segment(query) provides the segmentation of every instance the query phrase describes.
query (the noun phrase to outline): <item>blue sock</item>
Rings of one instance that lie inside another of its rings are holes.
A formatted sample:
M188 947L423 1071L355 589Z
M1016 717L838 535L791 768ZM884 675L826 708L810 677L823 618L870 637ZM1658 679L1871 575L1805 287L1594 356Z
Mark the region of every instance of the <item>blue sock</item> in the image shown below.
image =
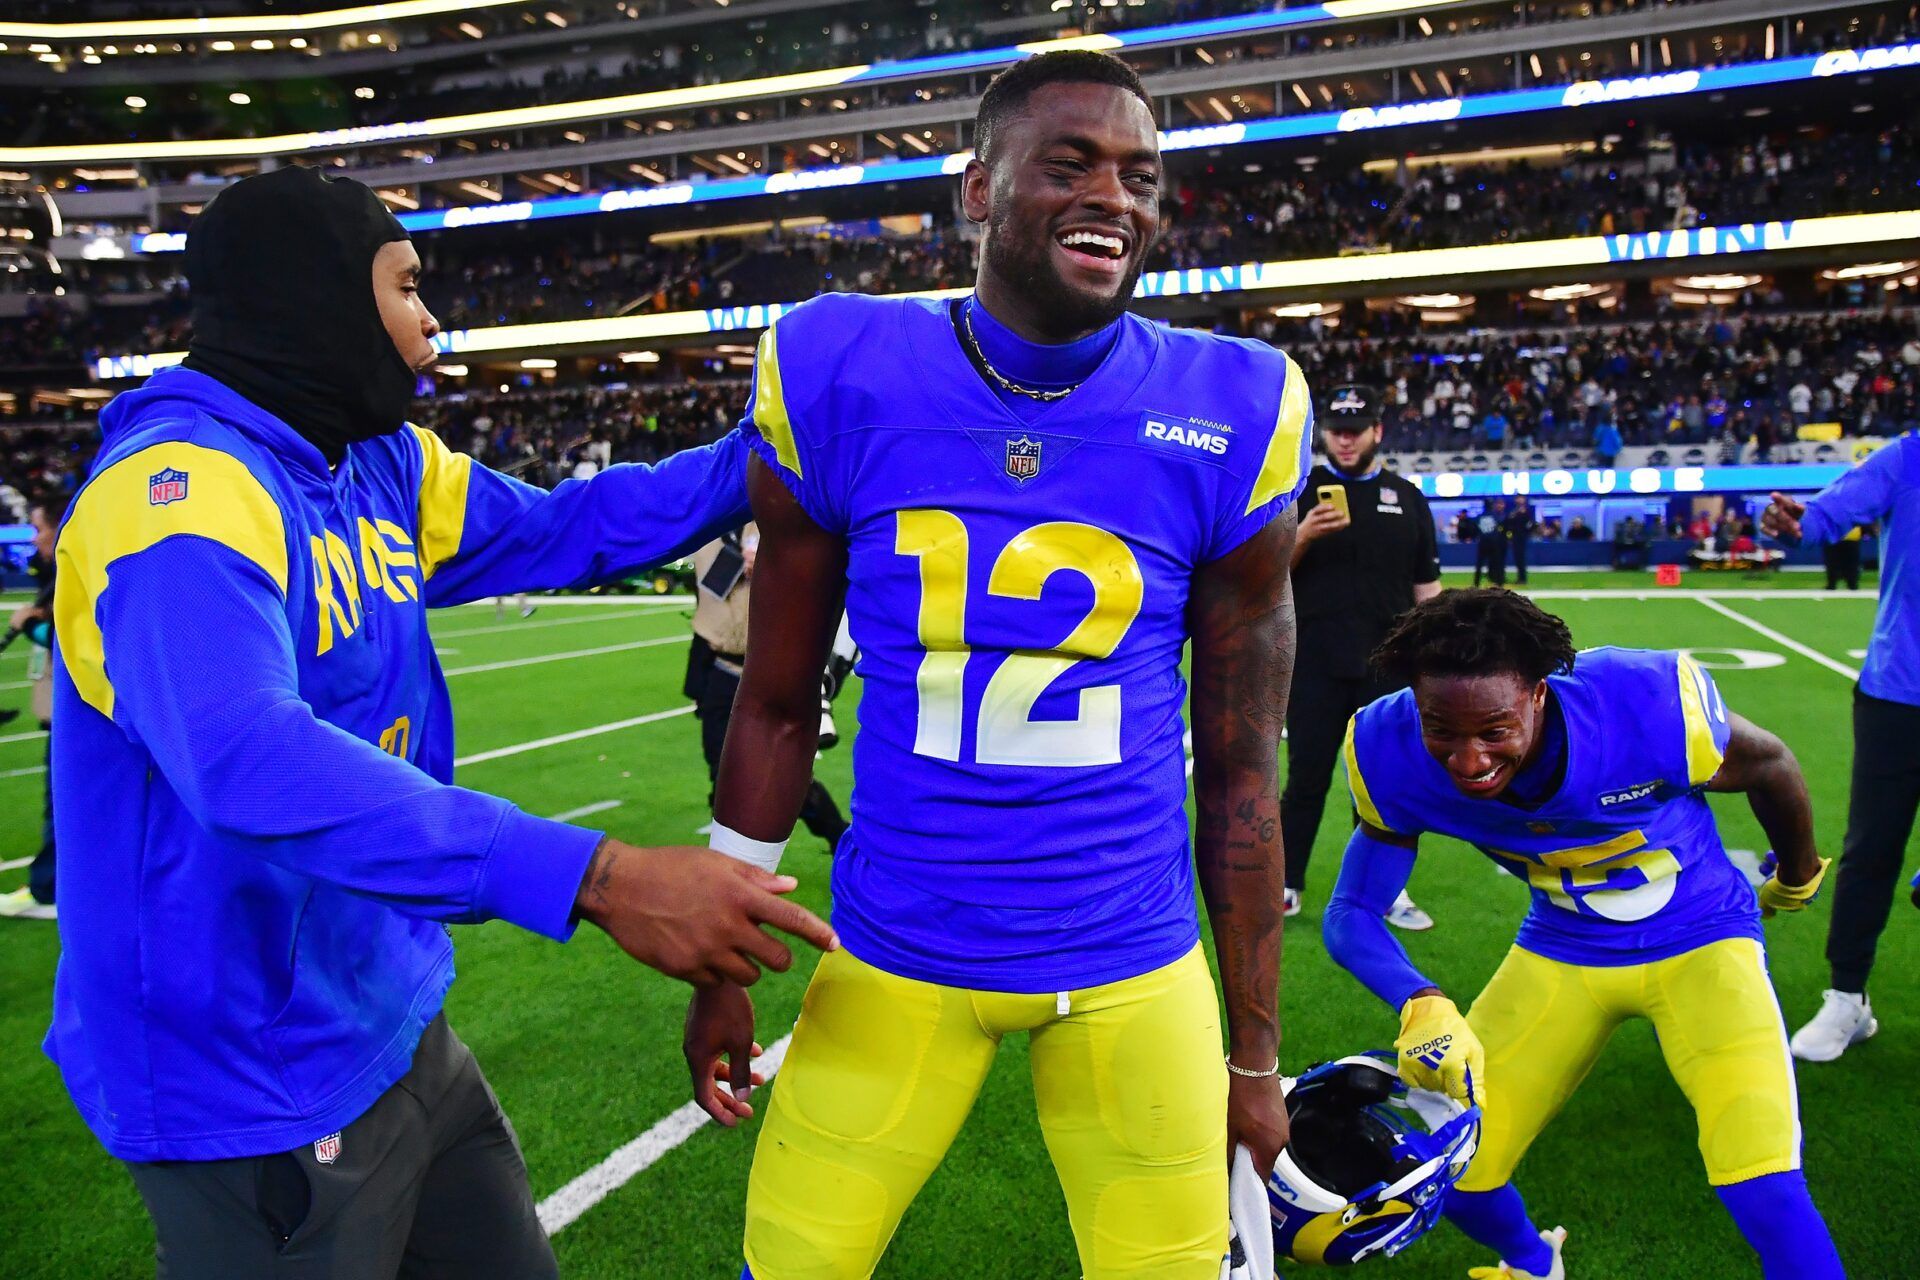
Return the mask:
M1520 1195L1510 1182L1492 1191L1468 1192L1455 1187L1448 1191L1444 1203L1444 1215L1473 1240L1496 1251L1501 1260L1519 1269L1543 1275L1552 1267L1552 1250L1540 1237L1539 1231L1530 1218Z
M1844 1271L1825 1222L1812 1201L1803 1173L1797 1170L1770 1174L1715 1189L1744 1237L1759 1255L1765 1280L1843 1280Z

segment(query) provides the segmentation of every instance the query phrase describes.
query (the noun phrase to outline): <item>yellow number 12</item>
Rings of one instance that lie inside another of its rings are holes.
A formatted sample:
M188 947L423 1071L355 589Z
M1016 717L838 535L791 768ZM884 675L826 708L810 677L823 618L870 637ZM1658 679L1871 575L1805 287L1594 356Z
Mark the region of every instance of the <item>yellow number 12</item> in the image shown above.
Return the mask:
M1144 583L1136 558L1119 536L1082 522L1051 522L1033 526L1015 536L997 556L986 586L990 595L1038 602L1048 579L1059 570L1072 570L1086 577L1095 591L1091 609L1065 638L1050 648L1022 648L1008 654L988 681L977 718L976 760L988 764L1065 767L1113 764L1120 761L1121 690L1117 684L1082 689L1075 719L1034 721L1029 714L1044 691L1080 660L1109 658L1141 610ZM917 674L918 714L914 751L918 754L958 762L962 746L964 673L971 653L963 635L967 598L968 532L957 515L940 509L917 509L897 512L896 553L918 558L921 593L917 632L924 654Z

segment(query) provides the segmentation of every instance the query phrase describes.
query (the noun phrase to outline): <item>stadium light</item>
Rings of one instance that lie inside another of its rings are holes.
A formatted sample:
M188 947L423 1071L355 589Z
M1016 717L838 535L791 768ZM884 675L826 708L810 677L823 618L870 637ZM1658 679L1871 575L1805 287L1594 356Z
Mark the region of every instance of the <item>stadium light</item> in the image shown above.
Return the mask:
M1133 295L1139 300L1289 289L1319 289L1545 270L1579 270L1633 262L1662 261L1920 240L1920 209L1672 230L1170 270L1142 274ZM446 331L435 337L434 346L443 353L467 355L647 341L765 329L798 301ZM99 380L142 376L181 361L184 352L100 356L93 367ZM965 295L966 289L917 291L898 296L945 298Z
M1309 23L1353 20L1412 9L1448 9L1482 0L1327 0L1322 4L1091 35L735 81L390 124L245 139L104 143L0 149L0 159L43 165L112 159L200 159L279 155L405 139L440 137L632 115L678 107L710 105L748 97L778 96L858 83L863 84L995 68L1035 53L1071 49L1114 50L1162 45L1221 35L1251 35ZM436 13L471 7L465 0L417 0L425 4L444 4ZM378 20L392 20L391 6L376 6ZM369 7L350 11L369 21ZM121 24L68 24L73 27ZM0 23L0 37L11 29Z
M80 40L140 37L191 38L217 34L307 33L375 22L388 22L521 3L525 0L390 0L386 2L320 12L284 15L257 15L93 21L62 23L0 21L0 38Z

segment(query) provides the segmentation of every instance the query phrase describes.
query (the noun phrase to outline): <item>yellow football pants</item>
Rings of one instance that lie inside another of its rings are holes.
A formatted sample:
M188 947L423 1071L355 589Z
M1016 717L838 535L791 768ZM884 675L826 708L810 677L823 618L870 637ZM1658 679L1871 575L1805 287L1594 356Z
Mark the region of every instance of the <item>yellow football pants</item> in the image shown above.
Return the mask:
M1459 1185L1465 1191L1487 1191L1506 1184L1524 1153L1590 1070L1616 1027L1631 1017L1651 1020L1670 1072L1695 1110L1700 1150L1712 1185L1720 1186L1799 1167L1801 1138L1795 1082L1784 1026L1760 944L1755 939L1724 939L1661 961L1616 967L1570 965L1513 947L1465 1017L1485 1046L1488 1101L1477 1155Z
M1227 1245L1226 1077L1215 988L1199 947L1174 963L1128 980L1058 995L989 993L926 983L888 974L841 950L824 955L814 975L758 1140L748 1191L744 1252L756 1280L851 1280L871 1275L908 1205L944 1156L984 1083L1002 1036L1027 1031L1040 1124L1063 1190L1086 1279L1215 1280Z

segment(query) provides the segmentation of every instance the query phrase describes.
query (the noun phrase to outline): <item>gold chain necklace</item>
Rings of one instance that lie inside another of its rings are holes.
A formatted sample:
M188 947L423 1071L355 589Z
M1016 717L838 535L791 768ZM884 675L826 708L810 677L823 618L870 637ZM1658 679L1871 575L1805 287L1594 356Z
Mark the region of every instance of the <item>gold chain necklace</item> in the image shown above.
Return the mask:
M974 333L971 318L972 303L962 305L962 317L965 336L973 354L981 367L993 381L1008 392L1047 402L1060 400L1076 390L1080 383L1053 390L1042 390L1020 385L1001 374L987 359Z

